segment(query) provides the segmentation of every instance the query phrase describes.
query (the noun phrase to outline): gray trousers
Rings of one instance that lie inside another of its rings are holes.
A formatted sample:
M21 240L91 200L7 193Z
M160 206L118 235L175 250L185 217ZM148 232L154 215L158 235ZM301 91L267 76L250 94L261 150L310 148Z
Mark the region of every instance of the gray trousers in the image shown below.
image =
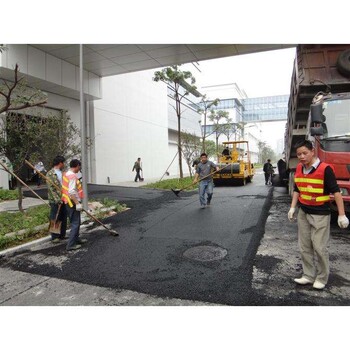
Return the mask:
M319 215L307 214L301 209L298 210L298 242L301 255L303 270L303 276L313 281L316 279L322 283L327 284L329 273L329 259L328 246L330 235L330 215Z

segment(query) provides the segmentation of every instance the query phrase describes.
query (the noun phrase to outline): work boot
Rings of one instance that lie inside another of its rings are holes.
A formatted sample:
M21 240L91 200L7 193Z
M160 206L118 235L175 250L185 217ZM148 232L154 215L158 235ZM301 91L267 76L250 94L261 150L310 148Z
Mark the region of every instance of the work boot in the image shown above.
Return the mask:
M321 290L321 289L325 288L325 284L324 284L321 282L317 280L316 280L313 285L313 288Z
M294 279L294 283L295 281L296 283L301 285L312 284L313 282L313 281L305 277L300 277L302 278L298 278Z
M80 244L76 244L72 246L68 248L67 247L67 251L80 249L81 247L81 245Z

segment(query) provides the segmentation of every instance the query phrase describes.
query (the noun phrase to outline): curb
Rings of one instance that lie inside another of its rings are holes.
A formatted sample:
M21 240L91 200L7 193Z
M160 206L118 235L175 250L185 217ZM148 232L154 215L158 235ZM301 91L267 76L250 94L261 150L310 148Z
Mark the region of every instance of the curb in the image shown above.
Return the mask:
M50 241L52 236L48 232L48 236L37 239L30 242L24 243L24 244L9 248L0 252L0 257L11 255L14 253L20 252L34 247ZM93 223L89 223L89 224L82 225L81 224L80 229L84 230L84 229L89 227L93 225Z

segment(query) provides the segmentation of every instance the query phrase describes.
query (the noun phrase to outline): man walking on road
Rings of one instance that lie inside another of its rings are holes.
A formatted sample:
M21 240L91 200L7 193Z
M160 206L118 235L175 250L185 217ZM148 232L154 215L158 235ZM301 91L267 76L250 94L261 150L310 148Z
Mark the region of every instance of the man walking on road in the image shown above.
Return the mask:
M209 176L213 169L217 171L220 169L212 162L207 160L207 153L202 153L200 157L201 161L197 166L197 167L193 183L200 181L199 186L199 196L201 208L204 209L205 207L210 205L213 193L213 181L212 176ZM207 192L207 199L204 197ZM200 180L205 177L207 177L203 180Z
M295 184L292 199L291 207L288 213L288 220L293 221L297 203L299 207L297 219L298 221L298 238L301 255L303 270L303 276L293 280L300 285L313 284L314 289L322 289L327 285L329 274L329 259L328 246L330 235L330 215L331 213L329 204L330 198L329 194L333 193L335 202L338 210L338 224L340 228L345 228L349 226L349 221L345 214L343 201L332 166L326 163L322 162L315 155L315 151L311 142L306 140L296 144L297 156L300 162L297 166L294 180ZM314 263L314 255L316 255L317 264Z
M142 180L142 179L140 175L140 171L142 170L141 165L141 158L137 158L137 160L134 164L132 171L136 170L136 175L134 181L137 182L137 180L143 181Z
M263 169L265 177L265 185L268 185L270 180L272 183L272 179L271 177L274 171L272 166L271 161L270 159L267 159L267 162L264 164Z
M70 163L70 169L63 175L62 192L62 199L66 205L68 216L70 221L71 227L69 238L67 245L67 250L75 250L81 248L81 244L86 242L88 240L79 238L79 233L81 221L81 212L83 208L81 202L84 196L83 194L82 185L77 176L77 174L81 168L81 162L77 159L73 159Z

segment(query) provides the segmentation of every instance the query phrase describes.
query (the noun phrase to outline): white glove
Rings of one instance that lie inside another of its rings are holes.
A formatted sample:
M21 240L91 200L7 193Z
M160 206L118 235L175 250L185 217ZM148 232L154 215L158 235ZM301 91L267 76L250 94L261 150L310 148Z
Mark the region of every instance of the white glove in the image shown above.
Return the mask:
M77 203L79 204L76 204L76 211L82 211L83 207L81 203Z
M296 220L295 216L294 218L295 208L291 207L288 213L288 218L290 222L292 222Z
M349 224L349 219L345 216L347 215L339 215L338 218L338 224L340 228L347 228Z

